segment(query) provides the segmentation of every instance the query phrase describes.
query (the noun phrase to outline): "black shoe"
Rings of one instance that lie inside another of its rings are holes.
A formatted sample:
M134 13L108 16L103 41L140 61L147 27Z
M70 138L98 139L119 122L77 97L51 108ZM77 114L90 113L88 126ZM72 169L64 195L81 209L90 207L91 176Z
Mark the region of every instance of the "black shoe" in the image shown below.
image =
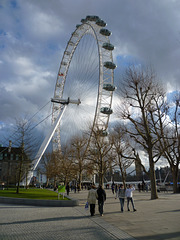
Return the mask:
M133 212L134 210L134 212L138 210L134 209Z
M130 211L130 209L127 210Z

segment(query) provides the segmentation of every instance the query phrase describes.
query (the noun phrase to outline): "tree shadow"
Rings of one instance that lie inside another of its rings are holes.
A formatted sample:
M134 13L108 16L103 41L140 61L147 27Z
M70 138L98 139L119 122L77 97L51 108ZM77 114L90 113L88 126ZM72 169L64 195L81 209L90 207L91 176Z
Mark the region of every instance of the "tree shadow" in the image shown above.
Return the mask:
M4 223L0 223L0 226L5 225L21 224L36 223L47 222L66 221L71 220L86 219L90 217L91 216L70 216L66 217L62 217L52 218L38 219L23 221L16 221Z
M171 212L180 212L180 209L177 209L173 210L166 211L156 212L159 213L165 213L168 212L166 213Z
M170 233L166 233L149 236L146 236L136 237L137 240L165 240L169 239L167 240L171 239L175 240L175 239L179 240L180 238L180 232L174 232Z

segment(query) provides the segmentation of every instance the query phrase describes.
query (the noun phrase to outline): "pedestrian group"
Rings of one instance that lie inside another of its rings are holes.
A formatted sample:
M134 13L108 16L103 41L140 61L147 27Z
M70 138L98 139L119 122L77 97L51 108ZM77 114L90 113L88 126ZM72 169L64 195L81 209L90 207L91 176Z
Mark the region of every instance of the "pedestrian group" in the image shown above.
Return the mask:
M98 188L97 191L95 185L92 185L90 190L88 192L87 202L89 206L91 216L94 216L95 214L95 210L96 200L98 200L98 209L101 216L103 216L103 213L104 203L106 200L106 193L101 184ZM120 202L121 212L125 211L124 210L124 206L125 198L127 198L127 210L130 211L130 204L129 204L131 201L132 208L135 213L136 210L133 199L133 192L135 189L135 187L129 184L126 189L124 188L123 184L119 185L119 187L118 187L114 184L113 183L111 188L113 194L116 193L116 198L118 197ZM87 207L87 204L86 205Z

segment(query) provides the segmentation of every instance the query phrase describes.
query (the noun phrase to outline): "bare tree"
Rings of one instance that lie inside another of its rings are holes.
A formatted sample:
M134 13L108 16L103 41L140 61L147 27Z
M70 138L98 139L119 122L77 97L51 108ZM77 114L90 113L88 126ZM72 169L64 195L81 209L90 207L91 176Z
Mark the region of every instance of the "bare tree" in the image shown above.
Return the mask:
M15 132L12 139L13 144L17 147L20 148L20 152L19 159L17 162L16 174L17 176L17 188L16 192L19 193L20 183L22 179L23 176L27 176L29 169L30 171L31 163L33 158L33 154L36 144L36 140L34 132L33 133L32 123L27 121L25 118L20 118L22 119L16 120L16 125Z
M83 172L85 172L87 164L87 160L86 157L88 141L87 140L84 136L80 137L74 137L71 142L71 152L72 160L76 170L77 170L78 180L79 185L81 191L81 188Z
M155 102L164 95L164 93L155 80L155 76L153 75L152 71L145 71L138 69L134 67L133 68L129 67L126 72L123 83L124 84L123 88L121 92L124 99L123 107L119 106L119 112L121 117L125 120L127 120L129 125L127 129L127 132L134 141L148 154L150 175L151 185L151 199L155 199L158 198L156 185L155 170L155 164L159 159L162 153L156 151L155 145L156 147L158 140L157 136L154 132L152 117L156 117L150 113L152 113L151 108L156 104Z
M101 133L102 132L97 129L93 129L91 133L91 139L90 144L88 150L88 157L87 157L94 166L94 171L98 173L99 179L99 184L101 184L101 186L104 182L104 175L110 166L112 162L112 151L111 153L112 147L112 142L109 141L107 137L102 137Z
M59 174L58 172L58 177L59 181L60 181L64 182L65 186L76 174L76 170L77 171L75 164L73 163L72 156L72 152L68 145L65 145L61 151L58 155L58 160L60 165Z
M180 109L180 95L177 94L174 99L175 105L172 119L169 118L170 112L169 114L170 109L167 103L163 101L160 108L158 102L156 102L156 112L153 107L153 109L151 109L151 117L155 111L156 117L156 122L152 117L156 135L158 136L158 146L162 153L163 151L163 156L168 162L169 163L173 178L173 189L174 193L177 193L178 189L177 188L178 179L178 175L180 159L180 125L179 121Z
M59 152L48 152L50 153L46 153L42 160L42 165L44 169L44 174L45 172L47 180L46 187L48 184L50 179L53 180L53 187L55 188L57 184L59 172L60 172L60 165L59 156Z
M43 155L41 162L41 167L38 167L38 171L39 171L46 176L46 187L48 187L50 178L51 178L51 153L47 153Z
M113 146L113 158L116 159L116 164L119 166L122 178L122 183L123 181L124 188L126 188L126 183L127 169L131 166L134 161L134 160L132 157L132 149L129 143L129 141L126 137L127 135L124 128L119 124L120 125L116 125L113 132L110 136L110 141L112 142Z
M66 145L63 149L63 151L55 151L47 153L42 158L40 171L44 174L45 174L47 179L46 186L48 186L50 180L53 181L53 187L56 188L57 184L57 183L62 182L65 184L73 178L76 174L76 167L72 159L72 153L70 149Z

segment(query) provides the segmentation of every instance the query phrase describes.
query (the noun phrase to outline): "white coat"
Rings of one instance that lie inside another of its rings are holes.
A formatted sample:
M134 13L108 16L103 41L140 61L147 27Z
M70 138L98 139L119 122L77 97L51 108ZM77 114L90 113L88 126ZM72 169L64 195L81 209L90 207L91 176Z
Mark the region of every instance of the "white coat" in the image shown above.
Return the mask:
M90 189L88 193L88 196L87 200L89 204L96 204L96 200L98 196L97 193L98 192L94 189Z

